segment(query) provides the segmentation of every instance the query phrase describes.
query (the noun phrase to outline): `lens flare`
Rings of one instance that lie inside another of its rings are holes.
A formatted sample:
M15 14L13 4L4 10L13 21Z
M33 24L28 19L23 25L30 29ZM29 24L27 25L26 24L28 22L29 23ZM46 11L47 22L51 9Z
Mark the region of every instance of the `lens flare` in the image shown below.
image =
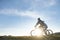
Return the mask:
M42 36L42 34L43 34L41 29L35 29L35 31L33 33L34 36Z

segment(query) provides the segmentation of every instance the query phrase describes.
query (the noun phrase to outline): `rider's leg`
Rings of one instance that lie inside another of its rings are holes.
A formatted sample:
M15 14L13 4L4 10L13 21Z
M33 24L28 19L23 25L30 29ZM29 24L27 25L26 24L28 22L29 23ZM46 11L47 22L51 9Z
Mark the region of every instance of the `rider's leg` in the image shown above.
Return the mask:
M47 35L47 29L44 25L43 30L44 34Z

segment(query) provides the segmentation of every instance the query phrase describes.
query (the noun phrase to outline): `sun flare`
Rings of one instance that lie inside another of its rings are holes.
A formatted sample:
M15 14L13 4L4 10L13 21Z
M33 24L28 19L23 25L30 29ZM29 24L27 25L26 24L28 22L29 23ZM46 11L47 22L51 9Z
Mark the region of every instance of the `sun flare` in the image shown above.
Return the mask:
M42 36L43 32L42 34L42 30L38 29L35 29L35 32L34 30L32 34L34 35L32 36Z

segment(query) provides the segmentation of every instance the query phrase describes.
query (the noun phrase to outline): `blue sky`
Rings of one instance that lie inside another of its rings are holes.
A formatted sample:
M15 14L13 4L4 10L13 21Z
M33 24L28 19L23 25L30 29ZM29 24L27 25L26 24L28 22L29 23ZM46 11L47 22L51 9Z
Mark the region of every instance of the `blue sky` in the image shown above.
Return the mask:
M55 32L60 32L60 28L59 30L60 26L60 0L0 0L0 35L18 35L22 36L27 35L31 35L29 33L33 28L37 21L38 16L39 17L44 21L45 21L45 22L48 26L48 28L53 30Z

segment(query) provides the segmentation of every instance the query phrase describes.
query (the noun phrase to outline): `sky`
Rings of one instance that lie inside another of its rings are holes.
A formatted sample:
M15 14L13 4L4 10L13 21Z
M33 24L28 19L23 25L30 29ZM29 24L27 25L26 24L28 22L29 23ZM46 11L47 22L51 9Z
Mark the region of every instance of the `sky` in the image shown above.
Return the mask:
M30 35L30 31L34 28L34 26L37 22L37 18L40 17L42 21L43 20L48 26L48 30L49 29L53 30L53 32L60 32L60 0L0 0L0 35L11 35L18 36L16 35L21 36L25 36Z

